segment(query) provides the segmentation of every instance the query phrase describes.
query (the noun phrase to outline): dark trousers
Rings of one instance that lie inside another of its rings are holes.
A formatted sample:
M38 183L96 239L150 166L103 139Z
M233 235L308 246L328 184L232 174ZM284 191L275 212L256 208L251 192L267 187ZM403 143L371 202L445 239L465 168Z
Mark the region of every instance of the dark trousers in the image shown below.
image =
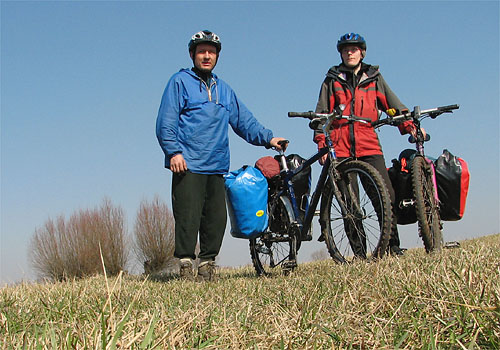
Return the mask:
M392 207L392 216L393 222L391 232L391 237L389 241L389 247L395 246L400 247L400 241L398 232L397 227L397 219L394 208L395 208L396 202L395 192L389 177L387 169L383 155L372 155L370 156L356 158L367 163L373 166L381 175L385 183L389 193L391 201Z
M221 247L227 220L225 196L224 179L222 175L209 175L186 172L182 174L173 174L172 185L172 203L175 222L175 248L174 257L196 259L195 250L199 232L200 252L198 258L205 260L214 260L219 253Z

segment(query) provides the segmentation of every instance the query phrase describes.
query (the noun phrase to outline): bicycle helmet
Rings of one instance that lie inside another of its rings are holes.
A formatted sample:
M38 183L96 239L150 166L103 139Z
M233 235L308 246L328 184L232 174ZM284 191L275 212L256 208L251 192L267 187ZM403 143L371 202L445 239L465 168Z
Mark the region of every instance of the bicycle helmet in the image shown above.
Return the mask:
M337 49L340 54L342 49L345 46L350 45L354 45L360 47L362 51L366 51L366 42L364 38L360 35L356 33L347 33L343 35L342 35L338 41L337 44Z
M213 44L216 48L218 54L221 50L221 44L219 36L212 32L207 30L203 30L194 34L191 38L188 45L189 51L190 52L194 51L197 45L201 43L208 43Z

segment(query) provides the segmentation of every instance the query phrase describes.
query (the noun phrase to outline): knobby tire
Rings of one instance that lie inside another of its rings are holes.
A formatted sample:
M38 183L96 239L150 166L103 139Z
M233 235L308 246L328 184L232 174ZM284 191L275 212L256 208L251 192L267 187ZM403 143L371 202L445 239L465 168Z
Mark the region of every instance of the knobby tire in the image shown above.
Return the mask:
M296 266L296 256L298 248L297 241L297 235L292 228L292 222L284 205L281 198L276 198L273 205L271 202L268 206L269 218L269 229L256 238L250 239L250 253L254 267L258 276L266 275L270 274L271 270L277 267L282 267L284 273L287 273Z
M438 204L434 195L435 189L433 179L432 167L427 163L424 157L418 156L413 160L411 168L413 189L415 200L415 207L420 236L421 236L425 248L428 253L442 251L443 242Z
M339 191L335 194L333 181L335 174L331 172L327 184L322 195L320 214L321 229L330 255L334 260L340 263L345 263L355 258L365 259L370 258L378 258L386 254L391 231L392 213L390 197L385 182L377 170L369 164L358 160L351 160L337 166L340 177L336 182Z

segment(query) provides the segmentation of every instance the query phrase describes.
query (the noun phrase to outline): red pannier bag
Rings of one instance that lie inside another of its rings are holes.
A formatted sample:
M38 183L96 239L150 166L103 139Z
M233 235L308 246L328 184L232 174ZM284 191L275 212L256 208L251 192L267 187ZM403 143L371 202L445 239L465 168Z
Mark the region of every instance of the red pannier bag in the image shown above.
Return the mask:
M279 175L280 171L280 166L277 160L274 158L270 156L266 156L257 160L256 164L255 162L255 167L261 171L264 176L265 177L269 180Z
M440 215L442 220L447 221L456 221L461 219L464 215L465 207L469 186L470 175L467 163L462 158L452 155L447 149L443 149L443 154L434 161L439 199L440 203Z

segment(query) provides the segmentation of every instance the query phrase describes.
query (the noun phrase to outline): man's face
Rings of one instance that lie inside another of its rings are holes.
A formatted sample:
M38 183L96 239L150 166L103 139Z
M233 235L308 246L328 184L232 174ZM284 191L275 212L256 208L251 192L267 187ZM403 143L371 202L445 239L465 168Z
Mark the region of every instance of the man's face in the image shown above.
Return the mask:
M352 45L347 45L349 46L344 46L341 50L341 54L343 62L346 66L351 67L355 67L359 64L362 59L362 53L360 48L356 46Z
M214 68L217 62L217 52L215 46L207 43L201 43L196 46L195 51L191 52L190 54L196 68L203 72L210 73Z

